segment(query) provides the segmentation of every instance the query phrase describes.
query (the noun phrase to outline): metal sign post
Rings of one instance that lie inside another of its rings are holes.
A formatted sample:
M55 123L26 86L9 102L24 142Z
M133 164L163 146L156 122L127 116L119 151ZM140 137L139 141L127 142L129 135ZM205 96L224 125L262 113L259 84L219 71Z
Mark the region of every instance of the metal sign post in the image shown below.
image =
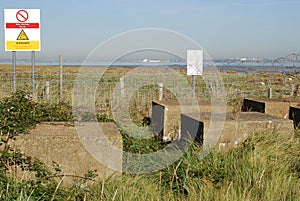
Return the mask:
M16 81L16 51L12 51L12 56L13 70L13 91L15 94L16 90L16 86L17 88Z
M192 75L192 97L196 96L195 95L195 91L196 85L195 75Z
M63 68L62 55L59 55L60 69L60 100L62 100L62 96L63 92L62 94L63 86Z
M34 99L35 95L35 51L32 51L31 57L32 67L32 96Z

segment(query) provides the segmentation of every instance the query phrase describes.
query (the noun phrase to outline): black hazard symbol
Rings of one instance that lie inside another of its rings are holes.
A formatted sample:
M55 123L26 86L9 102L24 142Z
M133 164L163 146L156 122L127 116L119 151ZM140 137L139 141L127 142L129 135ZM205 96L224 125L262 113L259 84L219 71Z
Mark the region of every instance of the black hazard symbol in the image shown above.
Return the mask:
M29 39L24 30L22 30L19 35L17 39L18 40L29 40Z

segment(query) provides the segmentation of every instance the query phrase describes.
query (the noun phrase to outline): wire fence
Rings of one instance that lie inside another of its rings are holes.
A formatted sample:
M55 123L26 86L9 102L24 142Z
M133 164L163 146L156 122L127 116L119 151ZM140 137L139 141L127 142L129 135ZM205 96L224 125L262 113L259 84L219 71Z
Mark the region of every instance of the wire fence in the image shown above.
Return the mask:
M266 72L243 72L229 71L220 73L221 81L210 80L206 81L200 76L196 76L196 86L195 93L198 100L209 100L212 93L218 93L218 88L224 87L226 94L226 100L229 104L231 100L241 96L251 98L267 98L271 89L273 98L298 98L298 85L300 78L299 74L276 73ZM58 66L53 66L49 67L43 66L37 66L35 74L35 94L33 95L35 100L42 103L56 103L62 101L72 104L72 91L75 83L79 68L75 67L63 66L62 89L60 85L60 75ZM141 118L148 115L151 107L151 102L153 99L176 100L179 95L184 96L184 93L176 94L176 90L181 90L186 93L193 93L189 89L182 87L182 83L174 78L164 79L169 81L161 86L157 84L149 84L149 78L144 74L133 76L137 79L132 79L133 92L130 97L125 97L130 101L131 115L135 118ZM101 79L97 80L97 88L95 92L95 103L97 112L106 114L111 117L111 111L112 99L118 90L122 96L122 90L128 86L123 83L125 76L125 83L129 84L126 75L133 69L129 68L111 68L105 72ZM0 71L0 99L9 96L13 93L13 72L10 65L4 65ZM17 69L17 90L22 90L31 93L32 87L32 76L31 67L27 66L19 66ZM177 70L191 87L192 83L192 76L187 76L185 69ZM84 91L92 85L87 78L86 82L79 83ZM269 71L266 67L264 71ZM148 84L143 86L143 82Z

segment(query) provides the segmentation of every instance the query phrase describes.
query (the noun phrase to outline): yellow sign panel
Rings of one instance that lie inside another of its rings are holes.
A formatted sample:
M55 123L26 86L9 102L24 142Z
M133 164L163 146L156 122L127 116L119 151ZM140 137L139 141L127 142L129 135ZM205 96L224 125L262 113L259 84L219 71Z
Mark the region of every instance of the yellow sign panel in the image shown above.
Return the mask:
M17 39L18 40L29 40L29 39L24 30L21 30L21 31Z
M32 51L37 50L37 52L40 48L40 41L25 41L27 40L20 41L16 40L18 41L6 41L6 47L8 51L22 50L26 51L30 50Z

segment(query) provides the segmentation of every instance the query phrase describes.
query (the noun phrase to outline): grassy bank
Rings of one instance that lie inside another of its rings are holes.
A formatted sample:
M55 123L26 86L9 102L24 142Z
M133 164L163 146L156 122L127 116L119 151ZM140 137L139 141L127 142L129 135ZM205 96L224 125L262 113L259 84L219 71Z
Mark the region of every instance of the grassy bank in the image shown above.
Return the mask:
M104 200L232 200L299 200L300 194L300 159L299 136L293 139L289 138L285 134L274 131L267 133L259 133L248 140L237 148L225 153L215 152L211 152L204 160L199 159L199 148L196 144L186 153L184 157L171 166L159 172L146 175L125 175L102 182L91 187L87 197L91 200L97 200L101 198Z
M228 200L232 201L237 200L299 200L300 194L300 160L299 135L293 139L275 131L267 133L260 133L254 136L238 147L226 153L212 152L205 158L201 160L198 156L200 147L195 145L178 161L168 168L152 174L136 175L123 174L122 176L117 176L92 184L88 185L84 182L80 181L71 188L60 187L58 182L44 182L45 187L40 185L32 186L28 185L27 188L21 188L22 184L26 187L25 182L21 183L10 182L0 190L0 200L45 200L45 198L56 200ZM138 150L129 150L135 152Z

